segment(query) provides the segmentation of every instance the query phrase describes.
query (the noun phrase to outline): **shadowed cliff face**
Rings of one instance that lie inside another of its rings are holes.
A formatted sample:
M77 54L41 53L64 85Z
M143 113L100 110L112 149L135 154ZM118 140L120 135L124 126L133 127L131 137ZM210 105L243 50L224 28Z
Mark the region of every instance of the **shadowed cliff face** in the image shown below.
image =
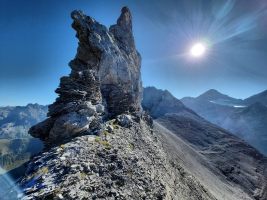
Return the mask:
M141 58L135 47L132 30L132 19L131 14L128 8L124 7L121 12L116 24L111 26L109 30L104 26L97 22L92 18L84 14L80 11L73 11L71 15L73 20L72 27L76 30L79 43L76 56L69 64L72 70L69 76L65 76L61 78L59 88L55 89L59 96L53 104L49 106L48 119L31 128L29 132L32 136L40 138L48 143L55 142L82 134L95 134L100 130L102 121L108 117L114 117L120 114L127 113L137 113L141 111L141 105L140 105L142 89L140 73Z

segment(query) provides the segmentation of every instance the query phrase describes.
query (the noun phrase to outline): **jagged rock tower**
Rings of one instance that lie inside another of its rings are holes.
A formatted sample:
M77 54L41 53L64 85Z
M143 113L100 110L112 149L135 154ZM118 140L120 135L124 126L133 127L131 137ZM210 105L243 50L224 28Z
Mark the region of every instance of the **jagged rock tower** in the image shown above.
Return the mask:
M96 133L101 127L102 120L106 118L111 118L124 113L140 113L141 107L142 86L140 72L141 58L135 47L132 29L132 18L129 8L125 7L121 9L121 14L117 21L117 24L113 25L108 29L90 17L85 15L82 11L73 11L71 15L73 22L72 26L77 32L76 36L79 41L76 57L70 62L71 72L69 76L62 77L60 81L60 86L55 91L60 95L53 104L49 106L48 119L32 127L29 132L32 136L37 137L49 143L59 141L85 133L90 134Z

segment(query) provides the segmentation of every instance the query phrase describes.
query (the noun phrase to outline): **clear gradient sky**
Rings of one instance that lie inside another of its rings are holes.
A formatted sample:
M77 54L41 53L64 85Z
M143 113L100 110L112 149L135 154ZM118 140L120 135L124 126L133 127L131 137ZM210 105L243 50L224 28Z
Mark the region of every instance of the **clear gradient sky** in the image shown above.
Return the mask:
M70 12L75 9L80 9L103 24L109 26L115 23L120 13L121 6L128 6L132 12L133 18L133 28L137 47L142 56L142 77L144 86L155 86L162 89L167 89L179 98L186 96L196 96L211 88L217 89L221 92L237 98L244 98L267 89L267 1L263 0L158 0L151 1L147 0L126 1L118 0L26 0L0 0L0 105L23 105L30 103L51 104L56 97L54 91L58 85L60 77L69 73L68 62L76 55L77 41L74 31L71 26ZM205 41L209 46L207 54L200 59L195 59L187 55L191 45L198 41Z

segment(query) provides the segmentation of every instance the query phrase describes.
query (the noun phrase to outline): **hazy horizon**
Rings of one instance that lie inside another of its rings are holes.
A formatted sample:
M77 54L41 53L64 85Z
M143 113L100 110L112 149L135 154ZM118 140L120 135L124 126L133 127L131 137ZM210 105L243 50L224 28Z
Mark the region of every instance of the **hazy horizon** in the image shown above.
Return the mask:
M247 98L260 93L266 91L266 90L261 91L257 93L251 95L244 98L240 98L232 96L226 93L224 93L216 89L212 88L210 89L209 89L195 96L188 96L178 97L173 94L176 98L180 100L181 99L185 97L195 97L193 98L200 96L202 94L203 94L209 90L213 89L216 90L221 93L227 95L236 99L241 99L243 100ZM47 106L53 103L54 101L54 100L45 104L43 104L36 102L28 102L28 103L26 102L25 104L21 104L7 105L9 104L5 105L0 105L0 107L17 106L25 106L29 104L34 104L38 103L36 104ZM158 88L157 89L165 90L166 89ZM148 87L156 87L154 86L145 86Z

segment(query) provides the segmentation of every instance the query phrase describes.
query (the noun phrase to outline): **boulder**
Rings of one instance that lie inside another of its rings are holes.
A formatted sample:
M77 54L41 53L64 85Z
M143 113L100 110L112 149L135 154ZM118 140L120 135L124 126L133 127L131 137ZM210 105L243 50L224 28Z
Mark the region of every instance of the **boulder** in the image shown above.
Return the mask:
M117 119L118 124L123 127L130 127L133 121L131 116L129 115L124 114L117 116L116 121Z

